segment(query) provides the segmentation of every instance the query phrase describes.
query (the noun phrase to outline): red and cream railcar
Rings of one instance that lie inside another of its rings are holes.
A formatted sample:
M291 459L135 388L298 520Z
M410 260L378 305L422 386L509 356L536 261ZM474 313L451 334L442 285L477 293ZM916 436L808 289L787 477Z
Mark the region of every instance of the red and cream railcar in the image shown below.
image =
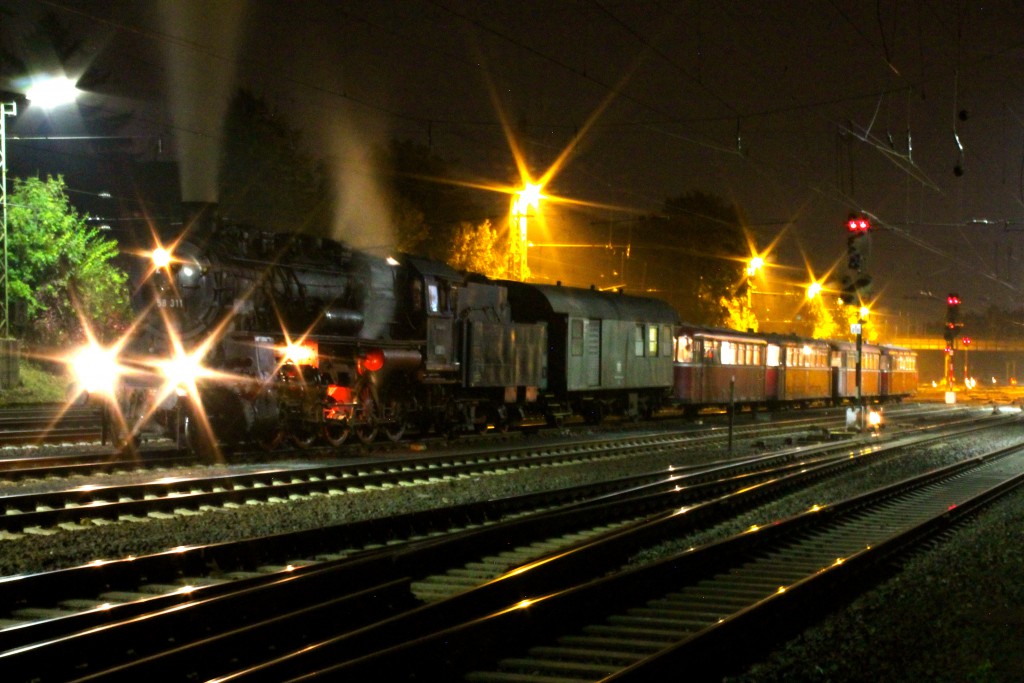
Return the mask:
M832 398L832 376L830 346L826 341L799 338L795 336L769 335L768 340L766 366L766 397L770 403L805 405L820 403L830 403Z
M916 392L919 380L917 365L917 355L915 351L904 348L889 346L883 346L881 360L881 394L888 400L900 400L905 397L912 395Z
M704 407L727 406L732 402L738 405L758 405L766 403L766 361L768 344L765 337L729 330L683 325L676 328L674 338L674 376L673 399L679 405L691 411Z
M856 375L857 355L857 343L833 341L831 347L832 385L833 401L838 404L855 402L858 396ZM861 345L861 397L867 401L882 398L881 367L882 347L866 343Z

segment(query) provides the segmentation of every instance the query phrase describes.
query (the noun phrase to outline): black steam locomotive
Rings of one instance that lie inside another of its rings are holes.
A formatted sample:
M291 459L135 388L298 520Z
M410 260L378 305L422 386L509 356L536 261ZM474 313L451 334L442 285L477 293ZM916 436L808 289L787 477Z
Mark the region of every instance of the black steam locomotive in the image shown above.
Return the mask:
M323 238L259 232L233 225L211 224L184 241L151 252L153 262L133 273L136 326L121 358L122 379L117 387L118 425L129 440L155 429L186 441L197 450L214 454L221 444L256 442L272 448L287 439L304 446L320 441L338 446L353 434L366 443L382 434L397 441L409 430L449 434L539 424L556 424L573 413L597 423L607 414L647 415L661 407L673 382L673 327L679 320L670 305L657 300L601 291L500 281L457 272L444 264L410 256L384 259Z

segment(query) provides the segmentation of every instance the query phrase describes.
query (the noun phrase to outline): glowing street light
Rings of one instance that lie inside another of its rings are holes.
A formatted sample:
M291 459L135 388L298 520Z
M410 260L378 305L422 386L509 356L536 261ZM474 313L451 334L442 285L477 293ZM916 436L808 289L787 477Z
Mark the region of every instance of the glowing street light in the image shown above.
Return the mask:
M74 81L64 76L46 77L35 80L25 93L26 99L32 103L45 109L50 109L74 102L81 92L76 86Z
M524 188L513 195L511 209L509 243L509 279L524 281L528 278L530 273L527 262L528 234L528 219L531 215L530 209L538 210L540 201L543 196L541 193L542 185L526 182Z
M819 296L822 290L822 286L820 282L815 281L809 284L806 290L806 297L808 300L812 300Z
M754 277L764 267L765 263L764 259L760 256L755 256L748 260L746 271L747 277Z

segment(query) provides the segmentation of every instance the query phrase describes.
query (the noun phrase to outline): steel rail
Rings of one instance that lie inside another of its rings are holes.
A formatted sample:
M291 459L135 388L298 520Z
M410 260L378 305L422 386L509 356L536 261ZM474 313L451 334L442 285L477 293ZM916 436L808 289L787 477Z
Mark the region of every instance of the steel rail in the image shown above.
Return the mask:
M387 561L399 567L399 573L407 571L411 574L417 571L417 567L421 571L434 565L440 561L446 566L450 565L453 559L465 553L465 550L454 551L453 540L445 543L438 541L427 545L434 547L434 559L428 561L425 558L430 556L426 550L421 550L417 553L411 550L401 552L408 555L404 565L402 561L393 558ZM748 481L741 484L734 480L731 485L734 489L738 486L745 489L745 495L748 502L742 503L736 498L721 503L721 509L734 511L746 505L750 505L754 504L766 495L767 487L759 491L753 481ZM334 581L328 581L327 584L344 585L357 588L362 584L354 583L350 580L343 580L344 571L355 571L352 567L359 567L361 563L351 564L350 562L346 569L341 569L347 565L334 565L322 567L314 571L313 576L321 576L325 573L333 573L336 578ZM831 464L822 463L819 467L821 468L819 472L815 473L814 470L815 466L810 463L802 463L798 468L804 472L800 476L807 477L816 476L824 476L829 468L834 468L842 466L849 466L851 459L848 456L835 459ZM535 535L538 533L537 528L538 525L550 534L561 527L553 522L551 517L543 518L539 517L531 522L523 521L518 523L525 528L533 523L534 527L531 533ZM658 496L662 497L662 501L658 503L661 509L671 504L663 498L668 497L674 501L673 504L677 505L686 500L685 496L677 492L668 493L664 492L655 494L646 494L652 499ZM514 543L521 537L513 534L509 531L510 525L503 529L495 530L498 547L508 543ZM205 616L199 617L196 609L190 616L188 610L179 610L175 607L171 612L171 616L181 619L186 617L195 621L197 620L202 623L208 623L209 619ZM48 650L54 655L46 655L43 657L44 661L40 663L45 669L45 662L65 661L70 657L73 661L74 657L66 652L61 653L60 648ZM483 542L485 531L481 530L476 532L471 532L474 536L474 545L481 549L494 546L495 541ZM255 631L251 629L246 629L245 640L261 641L261 638L269 637L266 630ZM150 635L159 639L159 632L161 628L166 631L168 627L166 616L163 620L155 619L148 621L155 628L157 624L163 622L163 625ZM298 584L298 580L302 570L296 566L295 577L295 581L280 579L277 581L287 581L291 588ZM132 671L131 676L139 675L138 667L146 663L146 660L137 660L136 665L128 668ZM234 597L230 597L224 602L235 600L234 605L235 611L241 607L237 600L241 600L240 593ZM183 597L180 593L181 585L176 587L179 593L174 599L175 604L179 603L183 600L187 599L188 595ZM416 585L411 585L411 591L417 594L420 598L424 598L422 587L418 589ZM304 610L299 610L300 618L310 618L309 610L314 609L313 607L309 607ZM580 534L578 529L566 531L569 536L576 535L575 543L578 543ZM774 473L775 482L781 482L788 478L782 473ZM131 641L136 643L147 636L148 632L131 637ZM706 513L694 514L686 519L689 524ZM322 601L325 599L323 593L316 592L316 596L313 600L313 605L317 601ZM369 573L376 579L387 578L379 571ZM792 475L792 479L788 483L789 486L794 486L798 480L798 475ZM705 497L714 495L714 492L710 490L705 490L699 494ZM320 590L323 590L324 579L317 580ZM455 590L462 590L466 585L460 585L456 582ZM98 648L94 647L90 647L86 649L91 653L95 653ZM209 657L205 655L201 658L204 661L216 659L215 657ZM532 552L536 553L540 551L543 555L543 544L541 544L541 550L534 548ZM267 593L263 593L263 602L269 602ZM307 632L309 627L304 624L301 628L303 633ZM195 660L194 651L189 659L190 661ZM695 496L698 492L695 486L692 492ZM620 526L624 523L620 520L617 525L613 524L612 526ZM275 617L270 620L275 622L281 617ZM251 584L247 589L257 590ZM282 602L279 598L272 601L276 603ZM337 594L337 588L329 593L333 594ZM177 628L171 628L171 632L178 632ZM591 510L588 512L592 517L595 511ZM487 579L481 578L476 580L479 582ZM603 524L609 520L603 519L601 521ZM776 486L781 487L782 483L777 483ZM244 608L251 611L251 606ZM573 522L578 526L581 522ZM111 671L106 675L114 675ZM934 436L930 438L945 438ZM569 542L563 541L563 546ZM252 595L247 600L253 600ZM618 514L621 519L622 514L621 512ZM595 502L591 502L590 505L595 505ZM586 536L589 534L583 533L582 536ZM610 509L610 502L607 507ZM650 505L652 503L648 502L646 504ZM224 604L220 605L223 609ZM222 615L220 619L225 618ZM632 514L640 514L635 512ZM369 560L364 560L364 563ZM592 536L594 532L590 534Z

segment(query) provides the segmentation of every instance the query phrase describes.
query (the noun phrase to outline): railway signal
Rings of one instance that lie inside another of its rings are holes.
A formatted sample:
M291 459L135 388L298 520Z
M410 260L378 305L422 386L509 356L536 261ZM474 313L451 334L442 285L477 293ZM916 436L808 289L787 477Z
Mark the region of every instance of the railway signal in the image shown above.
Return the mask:
M951 393L954 383L954 357L958 332L963 326L960 317L960 310L961 300L957 293L948 293L947 298L947 304L946 319L944 327L944 338L946 343L945 366L945 373L947 380L947 388Z
M870 233L873 228L870 220L861 214L851 213L846 223L847 239L847 259L848 273L842 277L842 300L851 305L858 305L868 296L872 281L871 276L865 272L870 248Z
M850 214L847 224L847 253L849 270L859 273L865 267L870 245L869 233L872 228L870 221L862 215Z

